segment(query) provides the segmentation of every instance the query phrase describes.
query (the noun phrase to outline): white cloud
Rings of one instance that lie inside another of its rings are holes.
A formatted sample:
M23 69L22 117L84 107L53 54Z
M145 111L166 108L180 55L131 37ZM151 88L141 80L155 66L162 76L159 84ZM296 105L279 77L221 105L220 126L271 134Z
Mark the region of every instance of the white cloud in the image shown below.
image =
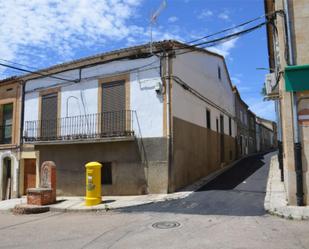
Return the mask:
M238 77L234 76L232 76L231 79L233 83L234 84L238 85L242 82L241 81Z
M198 16L199 19L207 18L208 17L213 16L213 12L209 10L205 9L203 10L202 11Z
M178 21L178 17L174 16L172 16L168 18L168 22L173 23Z
M222 12L218 15L218 19L219 18L223 20L230 20L229 12L226 10Z
M224 56L225 57L229 57L231 49L232 50L236 45L236 41L237 43L238 38L234 38L234 39L229 40L225 42L214 47L211 47L207 49L214 52L215 52Z
M20 54L25 54L24 59L31 57L34 50L51 51L66 60L73 56L76 49L86 46L98 45L102 45L108 40L117 41L140 34L139 27L132 25L128 22L135 14L136 7L141 3L141 0L103 0L99 1L95 0L82 0L78 1L72 0L16 0L14 1L0 1L0 58L4 58L8 60L14 60L20 58Z
M249 106L252 111L258 116L264 118L272 120L275 120L275 115L274 102L272 101L263 101L262 97L258 98L249 98L246 102Z

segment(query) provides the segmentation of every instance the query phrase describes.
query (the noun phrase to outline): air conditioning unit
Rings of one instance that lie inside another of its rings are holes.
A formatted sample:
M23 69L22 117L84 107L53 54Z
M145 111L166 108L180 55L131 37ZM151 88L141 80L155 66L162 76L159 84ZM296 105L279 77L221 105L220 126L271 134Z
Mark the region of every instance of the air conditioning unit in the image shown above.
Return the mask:
M273 88L276 84L276 78L275 73L268 73L270 74L266 74L265 78L265 82L266 94L268 95L272 93L273 92Z

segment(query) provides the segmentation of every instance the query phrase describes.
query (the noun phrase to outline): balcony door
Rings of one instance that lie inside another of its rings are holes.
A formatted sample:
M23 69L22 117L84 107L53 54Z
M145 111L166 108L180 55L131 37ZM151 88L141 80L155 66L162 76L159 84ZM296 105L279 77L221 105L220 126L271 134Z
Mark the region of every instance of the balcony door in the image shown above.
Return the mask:
M55 139L57 136L57 127L58 107L58 97L57 93L53 93L46 95L42 96L41 113L41 138L48 139Z
M113 136L124 135L126 128L126 101L125 84L125 80L108 83L102 84L102 117L101 121L102 127L102 134L106 136Z

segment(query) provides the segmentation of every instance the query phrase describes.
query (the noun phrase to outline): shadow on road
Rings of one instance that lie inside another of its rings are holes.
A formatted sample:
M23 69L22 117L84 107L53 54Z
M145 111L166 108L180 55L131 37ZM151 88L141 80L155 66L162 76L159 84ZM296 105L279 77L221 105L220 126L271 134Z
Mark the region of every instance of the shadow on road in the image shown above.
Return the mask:
M233 167L226 171L204 186L198 190L196 191L218 190L229 190L233 189L237 186L242 183L249 177L264 165L264 164L263 160L266 153L262 154L260 154L257 156L250 157L244 159Z
M247 216L259 216L265 214L264 203L265 194L270 158L277 153L272 151L272 153L255 155L244 159L239 162L233 167L222 174L186 198L182 199L161 202L134 207L126 208L118 211L122 212L164 212L184 214L213 215Z

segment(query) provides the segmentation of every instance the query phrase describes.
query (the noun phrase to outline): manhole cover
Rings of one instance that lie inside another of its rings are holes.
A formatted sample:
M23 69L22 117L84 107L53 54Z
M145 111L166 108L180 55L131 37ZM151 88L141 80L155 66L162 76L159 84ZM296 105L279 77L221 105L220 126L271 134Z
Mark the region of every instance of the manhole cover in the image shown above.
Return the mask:
M159 229L169 229L177 227L181 226L180 225L180 223L172 221L164 221L162 222L158 222L153 224L152 227Z

